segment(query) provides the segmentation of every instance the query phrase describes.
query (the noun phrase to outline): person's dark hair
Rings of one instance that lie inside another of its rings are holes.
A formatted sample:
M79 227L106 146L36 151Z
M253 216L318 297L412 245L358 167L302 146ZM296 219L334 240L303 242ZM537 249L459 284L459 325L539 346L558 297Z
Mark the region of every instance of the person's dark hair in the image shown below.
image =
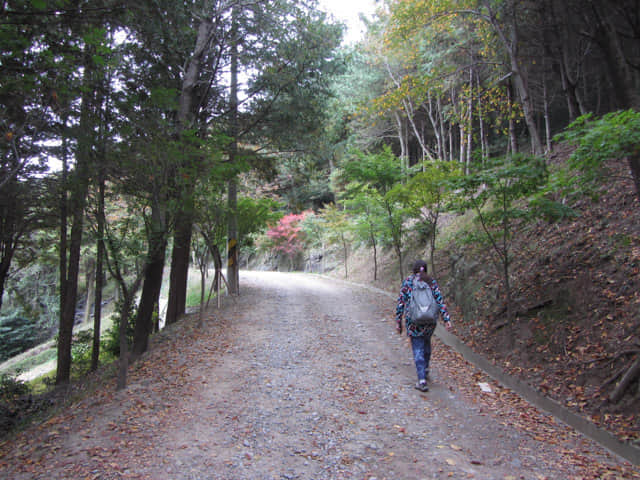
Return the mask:
M427 263L423 260L418 260L414 262L412 269L414 274L419 275L420 280L428 283L432 283L433 278L427 273L428 267Z

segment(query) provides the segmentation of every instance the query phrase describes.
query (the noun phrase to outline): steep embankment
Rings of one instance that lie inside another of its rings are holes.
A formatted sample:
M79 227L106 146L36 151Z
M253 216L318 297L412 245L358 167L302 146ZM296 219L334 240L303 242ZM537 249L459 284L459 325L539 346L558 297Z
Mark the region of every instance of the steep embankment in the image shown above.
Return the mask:
M616 388L622 377L640 356L640 207L626 164L611 165L611 172L594 198L582 197L570 202L578 216L555 223L542 221L517 229L513 245L514 258L510 277L514 294L516 315L513 321L506 319L500 275L496 271L490 247L480 248L455 240L440 246L437 258L438 277L455 319L455 334L477 352L546 395L618 436L622 440L640 443L640 390L637 377L625 391ZM375 285L393 292L399 284L396 259L385 254ZM371 282L373 267L370 254L359 253L352 258L349 277L355 281ZM406 252L407 265L416 257L424 256L424 248L419 246ZM566 151L551 159L556 164L562 164L566 158ZM446 231L447 238L456 238L455 232ZM339 276L344 273L336 270L333 275Z

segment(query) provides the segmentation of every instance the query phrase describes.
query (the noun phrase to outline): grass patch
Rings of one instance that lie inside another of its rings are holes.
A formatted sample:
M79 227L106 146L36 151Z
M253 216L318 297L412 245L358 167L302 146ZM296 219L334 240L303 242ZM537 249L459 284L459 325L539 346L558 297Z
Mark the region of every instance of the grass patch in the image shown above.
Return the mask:
M190 288L187 292L186 305L187 309L189 307L196 307L200 305L200 288L198 285L197 288Z
M8 369L6 373L18 374L29 370L42 364L49 362L57 357L57 351L54 345L54 347L45 350L35 355L26 357L22 360L14 364Z
M56 370L53 370L36 378L28 382L27 383L34 394L38 395L43 394L51 390L55 382L56 374Z
M56 348L52 348L42 352L39 354L25 360L16 366L17 369L23 370L27 370L39 365L46 363L57 358L57 352Z
M460 236L460 232L473 232L478 230L478 226L475 220L477 216L474 211L470 210L461 215L459 214L447 214L439 221L438 230L438 234L436 238L436 249L444 249L452 243L456 242Z

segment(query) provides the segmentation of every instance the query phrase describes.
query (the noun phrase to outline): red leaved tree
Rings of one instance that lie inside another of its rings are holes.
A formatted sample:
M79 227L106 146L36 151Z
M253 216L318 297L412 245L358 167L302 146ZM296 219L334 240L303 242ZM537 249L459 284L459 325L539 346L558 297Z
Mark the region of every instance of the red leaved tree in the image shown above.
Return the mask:
M267 231L267 237L269 238L272 251L288 259L290 270L294 270L294 263L296 259L304 250L304 232L302 231L301 222L308 214L308 212L303 212L300 214L288 214L281 218L278 223Z

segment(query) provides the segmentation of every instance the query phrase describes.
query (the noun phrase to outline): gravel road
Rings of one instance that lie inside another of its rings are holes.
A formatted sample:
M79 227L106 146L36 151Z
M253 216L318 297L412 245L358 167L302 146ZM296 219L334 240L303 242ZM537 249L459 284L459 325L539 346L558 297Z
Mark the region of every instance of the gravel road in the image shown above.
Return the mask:
M360 288L340 281L300 274L242 272L240 298L224 298L222 310L213 309L202 330L195 327L181 337L160 334L154 340L152 350L133 367L129 387L124 392L108 393L82 401L55 421L0 447L0 478L95 478L267 480L296 479L525 479L640 478L639 472L581 436L499 390L454 352L435 340L430 392L422 393L414 389L415 373L406 337L394 332L394 299L377 291ZM39 464L40 471L18 465L28 457ZM493 393L483 393L477 382L488 381ZM49 437L52 448L36 440ZM3 468L10 476L2 477Z

